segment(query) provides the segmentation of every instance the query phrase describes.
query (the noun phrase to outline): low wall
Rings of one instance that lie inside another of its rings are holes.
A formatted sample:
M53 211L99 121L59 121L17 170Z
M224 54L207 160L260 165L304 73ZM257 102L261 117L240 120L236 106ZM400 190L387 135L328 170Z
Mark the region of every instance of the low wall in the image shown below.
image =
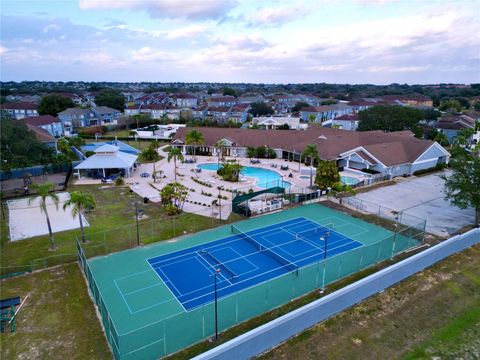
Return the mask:
M440 261L453 254L461 251L480 242L480 227L461 235L456 236L426 250L343 288L320 299L291 312L225 343L194 358L198 360L248 359L272 348L291 337L317 324L383 290Z

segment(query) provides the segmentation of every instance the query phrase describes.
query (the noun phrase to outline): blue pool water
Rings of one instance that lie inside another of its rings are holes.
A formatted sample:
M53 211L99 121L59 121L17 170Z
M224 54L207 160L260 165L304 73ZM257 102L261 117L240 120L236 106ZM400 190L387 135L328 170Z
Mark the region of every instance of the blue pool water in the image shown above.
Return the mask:
M360 182L361 181L357 179L352 177L345 176L341 176L341 182L346 185L354 185Z
M257 179L256 185L261 188L264 188L276 186L282 186L282 176L278 173L274 171L267 169L260 168L256 167L244 166L241 172L242 176L252 177ZM218 165L214 163L207 164L200 164L196 166L199 168L205 170L209 170L214 171L218 170ZM283 182L283 188L289 188L291 184L287 182Z

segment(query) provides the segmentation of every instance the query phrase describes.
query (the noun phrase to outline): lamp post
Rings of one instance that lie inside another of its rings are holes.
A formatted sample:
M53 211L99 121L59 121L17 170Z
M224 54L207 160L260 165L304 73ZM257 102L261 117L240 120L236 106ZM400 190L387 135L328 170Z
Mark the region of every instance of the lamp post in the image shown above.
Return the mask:
M136 226L136 230L137 246L140 246L139 229L139 223L138 208L138 204L139 203L135 202L135 208Z
M217 278L221 271L221 268L216 268L214 274L214 303L215 331L215 340L219 339L218 338L218 303L217 286L217 282L218 282Z
M322 284L321 293L323 293L325 289L326 271L326 264L327 254L328 238L329 234L330 236L330 231L327 231L324 236L323 238L324 240L324 244L323 271L323 275Z
M398 223L395 223L394 226L394 234L392 248L391 261L393 258L395 253L396 241L398 230Z

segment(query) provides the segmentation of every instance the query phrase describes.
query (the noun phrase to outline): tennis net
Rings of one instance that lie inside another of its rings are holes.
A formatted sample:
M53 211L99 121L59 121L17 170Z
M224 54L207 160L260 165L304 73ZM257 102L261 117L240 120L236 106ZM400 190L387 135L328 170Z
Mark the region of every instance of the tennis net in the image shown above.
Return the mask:
M326 224L328 225L324 225L320 226L300 232L296 233L297 239L314 237L315 236L320 236L320 237L324 236L328 233L332 232L334 228L334 224Z
M232 233L236 235L242 239L248 242L256 248L260 252L262 252L268 255L290 271L298 270L298 266L283 257L270 249L266 247L250 236L237 228L233 225L231 225L231 229Z
M236 273L218 259L209 252L205 250L200 250L198 253L203 257L210 263L213 262L217 265L222 269L223 269L228 273L230 274L230 278L237 278L238 276Z

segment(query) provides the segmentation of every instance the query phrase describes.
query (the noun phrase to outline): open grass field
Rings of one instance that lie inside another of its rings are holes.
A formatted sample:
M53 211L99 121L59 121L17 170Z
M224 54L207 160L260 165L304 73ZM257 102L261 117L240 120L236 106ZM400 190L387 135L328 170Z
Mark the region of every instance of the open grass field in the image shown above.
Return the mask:
M18 315L16 323L17 328L14 334L7 332L0 335L1 343L1 351L0 358L4 360L33 359L111 359L112 357L92 303L87 292L87 289L78 264L68 264L24 276L2 281L2 298L30 295Z
M480 359L480 246L477 245L460 254L455 255L427 270L335 317L303 333L270 352L263 355L260 359L317 359L321 357L332 359L460 359Z
M139 208L145 211L145 218L140 221L140 239L143 244L167 239L185 232L193 232L217 226L218 222L210 218L193 214L182 214L174 219L168 216L159 205L154 203L144 204L139 196L129 191L129 187L106 187L99 185L79 185L77 186L69 186L68 191L74 191L78 190L89 193L94 197L97 205L96 209L86 214L90 227L86 228L87 236L93 244L107 241L109 251L117 251L123 249L128 245L125 241L127 235L134 239L135 225L135 209L133 204L136 202L140 203ZM33 260L49 257L47 264L49 266L75 260L75 236L81 234L79 229L61 232L54 235L59 249L53 252L49 250L49 242L48 235L12 242L8 242L8 221L1 221L1 267L30 265ZM150 224L153 219L156 223L155 232L150 231ZM116 231L108 231L101 235L97 233L110 229L120 229ZM8 214L3 214L7 218ZM237 217L232 216L232 220ZM40 261L39 265L44 262Z

